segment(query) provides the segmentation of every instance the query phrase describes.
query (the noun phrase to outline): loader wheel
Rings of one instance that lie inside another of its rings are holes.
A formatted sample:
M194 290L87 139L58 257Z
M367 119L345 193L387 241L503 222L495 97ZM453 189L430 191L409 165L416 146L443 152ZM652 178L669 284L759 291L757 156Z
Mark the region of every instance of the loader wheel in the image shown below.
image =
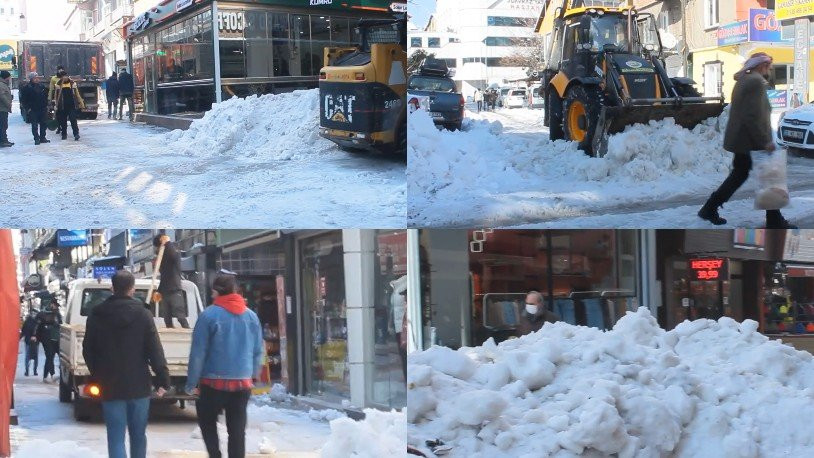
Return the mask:
M577 142L580 150L592 156L592 141L596 127L602 102L599 92L595 89L576 84L568 90L563 110L565 139Z
M555 92L551 89L548 96L548 102L546 105L546 109L548 112L549 120L550 141L561 140L565 138L563 129L562 102Z

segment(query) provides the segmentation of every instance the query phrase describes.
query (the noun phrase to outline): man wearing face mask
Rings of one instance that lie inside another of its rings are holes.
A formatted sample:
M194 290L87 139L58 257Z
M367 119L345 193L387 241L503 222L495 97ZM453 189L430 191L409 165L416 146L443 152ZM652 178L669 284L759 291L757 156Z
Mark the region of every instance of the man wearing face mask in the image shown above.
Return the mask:
M536 291L530 291L526 297L525 307L521 314L520 322L517 329L518 335L523 335L538 331L546 322L555 322L560 320L560 317L555 313L548 310L545 306L542 294Z

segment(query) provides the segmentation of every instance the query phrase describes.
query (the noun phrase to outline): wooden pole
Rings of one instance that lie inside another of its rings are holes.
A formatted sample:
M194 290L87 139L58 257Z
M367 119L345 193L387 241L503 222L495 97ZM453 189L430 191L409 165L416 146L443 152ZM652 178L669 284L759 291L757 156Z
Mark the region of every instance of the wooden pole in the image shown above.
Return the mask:
M152 300L153 294L155 290L156 284L156 278L158 273L160 273L160 267L162 262L166 244L166 242L160 246L158 254L156 260L156 264L154 269L152 273L151 284L146 298L149 305ZM156 311L155 316L158 316L157 302L156 305Z

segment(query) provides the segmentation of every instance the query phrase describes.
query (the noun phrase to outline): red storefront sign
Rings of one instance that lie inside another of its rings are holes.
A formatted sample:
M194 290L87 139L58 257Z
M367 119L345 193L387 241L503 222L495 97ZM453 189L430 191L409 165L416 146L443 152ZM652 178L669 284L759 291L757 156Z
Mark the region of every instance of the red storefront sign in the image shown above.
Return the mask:
M689 259L689 265L690 269L693 273L693 279L696 280L708 281L727 280L727 266L726 259L722 258L699 258L695 259Z

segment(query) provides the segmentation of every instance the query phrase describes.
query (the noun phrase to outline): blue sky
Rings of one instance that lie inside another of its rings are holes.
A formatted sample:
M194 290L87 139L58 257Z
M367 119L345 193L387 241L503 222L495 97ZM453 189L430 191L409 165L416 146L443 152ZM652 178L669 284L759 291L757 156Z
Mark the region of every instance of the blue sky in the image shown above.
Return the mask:
M435 9L436 0L409 0L408 11L412 18L412 22L419 28L424 28Z

